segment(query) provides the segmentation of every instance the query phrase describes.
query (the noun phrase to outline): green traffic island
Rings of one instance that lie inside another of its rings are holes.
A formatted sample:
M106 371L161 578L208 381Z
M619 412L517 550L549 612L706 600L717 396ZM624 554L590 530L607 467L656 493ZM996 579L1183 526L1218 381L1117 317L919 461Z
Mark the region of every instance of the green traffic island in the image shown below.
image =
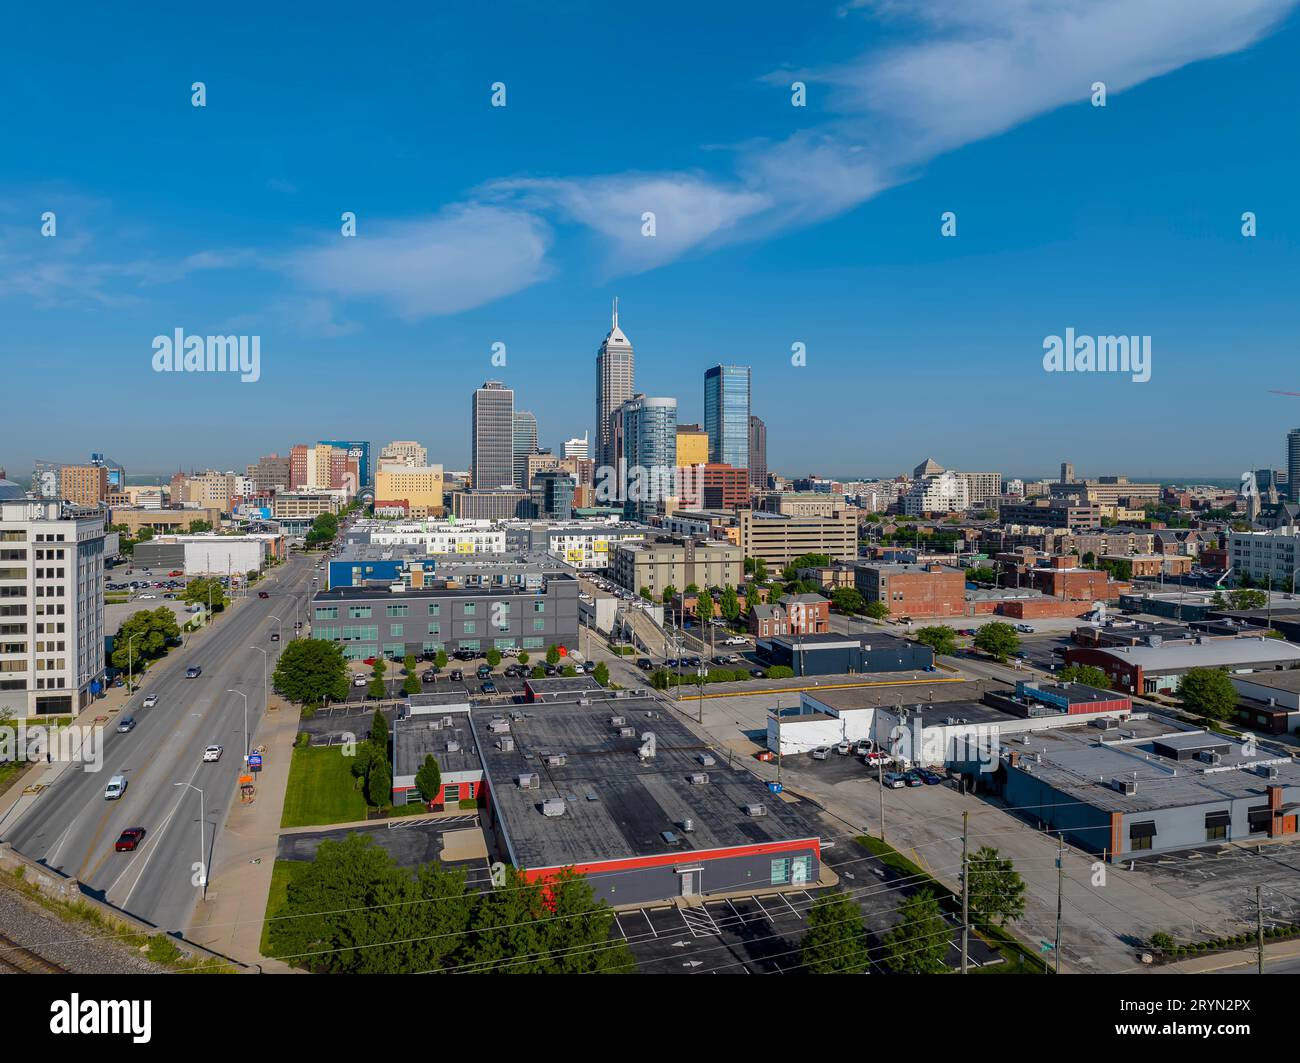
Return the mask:
M1004 963L969 969L972 974L1036 974L1053 973L1047 960L1032 951L1004 927L976 916L971 925L971 932L1002 957ZM910 879L914 887L925 887L946 907L959 914L961 910L961 897L879 838L863 835L855 838L857 844L879 859L884 866Z

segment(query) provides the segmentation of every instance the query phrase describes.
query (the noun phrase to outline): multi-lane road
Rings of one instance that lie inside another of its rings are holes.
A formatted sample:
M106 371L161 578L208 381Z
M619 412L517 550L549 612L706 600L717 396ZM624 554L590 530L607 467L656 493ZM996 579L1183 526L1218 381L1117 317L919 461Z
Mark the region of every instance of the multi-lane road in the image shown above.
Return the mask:
M295 554L254 587L269 594L265 600L253 594L216 618L215 622L150 670L139 692L108 726L101 771L88 771L70 764L15 823L6 823L2 837L21 853L80 881L87 891L166 931L185 930L202 891L202 878L219 855L221 832L231 804L239 800L238 776L243 773L246 729L250 746L265 710L263 676L273 673L279 650L294 636L295 605L305 626L315 568L313 559ZM114 845L123 829L140 826L147 832L136 852L115 852ZM102 796L109 777L123 774L129 782L124 797L110 802ZM213 743L225 747L220 761L203 763L203 749ZM116 722L124 715L133 715L138 725L129 733L116 733ZM142 708L143 699L152 693L160 699L153 708ZM185 678L190 665L203 669L198 679ZM271 641L271 631L281 631L281 641Z

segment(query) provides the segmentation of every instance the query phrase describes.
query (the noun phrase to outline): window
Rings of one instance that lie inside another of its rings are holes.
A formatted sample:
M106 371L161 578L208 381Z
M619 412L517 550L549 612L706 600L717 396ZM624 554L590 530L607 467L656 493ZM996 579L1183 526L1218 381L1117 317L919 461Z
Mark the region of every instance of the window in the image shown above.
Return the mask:
M1227 840L1231 819L1231 814L1229 810L1217 810L1205 814L1206 840Z
M477 603L473 602L465 602L463 610L463 614L466 616L472 616L476 615L476 609Z
M546 627L546 623L545 619L535 619L533 622L533 631L544 631Z
M1266 834L1270 832L1272 825L1272 812L1268 805L1261 805L1248 809L1248 825L1250 834Z
M348 613L349 618L356 619L370 618L372 614L371 606L349 606Z
M315 620L331 620L338 619L338 606L331 606L329 607L317 607L315 611Z
M791 878L792 862L791 858L778 858L771 860L771 885L777 885L789 883Z
M400 637L404 637L404 624L390 624L390 637L396 638Z
M428 616L440 616L440 603L434 602L430 602L428 605Z
M1153 821L1130 823L1130 850L1135 851L1148 850L1152 849L1153 839L1156 833L1155 825Z
M440 636L440 623L429 623L427 626L427 634L431 636Z
M464 621L462 625L463 629L463 634L470 635L476 634L476 621Z
M540 613L544 612L546 603L543 601L535 601L533 604L535 613Z
M525 637L522 641L522 648L525 650L539 649L543 647L545 639L536 637Z
M386 616L390 618L401 617L407 617L409 610L409 606L404 603L402 604L391 604L386 606Z

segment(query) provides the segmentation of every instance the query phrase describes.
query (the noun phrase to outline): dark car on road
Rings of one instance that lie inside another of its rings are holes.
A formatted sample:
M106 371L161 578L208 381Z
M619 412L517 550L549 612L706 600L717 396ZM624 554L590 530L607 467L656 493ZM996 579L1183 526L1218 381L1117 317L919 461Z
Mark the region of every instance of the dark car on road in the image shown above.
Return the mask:
M186 678L191 679L198 678L202 672L202 668L199 666L192 666L186 669Z
M259 591L258 594L259 599L265 599L269 598L268 592L264 591Z
M115 844L115 852L134 852L142 842L146 832L143 827L134 827L126 829L122 832Z

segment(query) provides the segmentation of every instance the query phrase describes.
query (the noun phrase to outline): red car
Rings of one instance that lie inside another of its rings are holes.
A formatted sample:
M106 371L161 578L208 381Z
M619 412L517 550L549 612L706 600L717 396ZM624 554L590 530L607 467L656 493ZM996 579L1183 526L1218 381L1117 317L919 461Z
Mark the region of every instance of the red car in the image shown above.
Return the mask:
M115 844L115 852L131 852L136 850L141 843L146 833L145 829L141 827L133 827L123 831Z
M176 577L181 576L184 574L182 570L173 570L168 573L169 577Z
M268 592L264 591L259 591L257 596L261 599L265 599L269 598Z
M362 662L366 665L373 666L376 661L376 657L368 657Z

